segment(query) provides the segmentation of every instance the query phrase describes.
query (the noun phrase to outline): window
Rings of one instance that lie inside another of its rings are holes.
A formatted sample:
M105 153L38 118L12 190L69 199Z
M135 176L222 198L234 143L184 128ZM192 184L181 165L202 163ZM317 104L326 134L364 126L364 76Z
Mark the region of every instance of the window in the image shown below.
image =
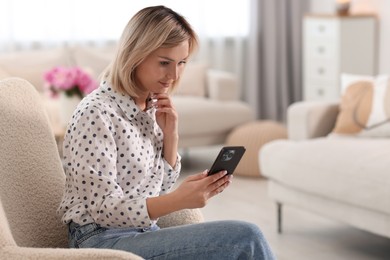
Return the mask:
M162 4L180 13L186 17L201 37L214 38L244 36L248 34L249 28L249 0L196 0L192 1L174 0L159 1L155 0L116 0L112 1L106 0L68 0L64 1L56 0L0 0L0 49L7 49L7 45L32 46L36 44L53 45L71 42L104 42L117 40L130 17L143 7Z

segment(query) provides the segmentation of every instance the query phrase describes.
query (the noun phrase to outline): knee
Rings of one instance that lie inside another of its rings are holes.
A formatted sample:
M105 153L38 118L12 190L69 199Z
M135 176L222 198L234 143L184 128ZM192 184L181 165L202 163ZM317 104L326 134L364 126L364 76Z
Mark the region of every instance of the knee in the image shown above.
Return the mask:
M258 226L252 223L244 222L238 222L237 224L239 227L237 231L238 238L241 242L241 244L245 249L246 254L248 254L250 259L274 259L274 256L268 243L263 233Z
M258 226L254 224L249 222L239 221L235 221L235 224L237 227L236 233L241 235L247 238L247 239L260 240L265 240L263 233Z

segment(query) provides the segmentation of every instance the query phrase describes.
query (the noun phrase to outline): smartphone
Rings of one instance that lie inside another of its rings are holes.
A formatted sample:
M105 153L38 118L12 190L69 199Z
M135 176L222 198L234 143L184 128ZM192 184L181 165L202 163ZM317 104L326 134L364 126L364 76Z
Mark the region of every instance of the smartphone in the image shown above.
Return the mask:
M221 149L217 157L208 172L208 175L212 175L219 172L223 170L227 170L227 174L233 174L234 171L240 161L246 150L244 146L226 146Z

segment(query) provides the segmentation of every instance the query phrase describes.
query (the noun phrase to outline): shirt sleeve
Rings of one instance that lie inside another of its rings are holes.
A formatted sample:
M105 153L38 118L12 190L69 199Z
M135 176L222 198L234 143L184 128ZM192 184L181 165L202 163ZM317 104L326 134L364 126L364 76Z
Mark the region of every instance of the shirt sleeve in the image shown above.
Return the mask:
M74 127L73 135L71 138L71 146L69 157L70 164L68 168L73 178L73 182L83 204L94 221L104 227L146 227L155 223L149 217L146 204L146 197L141 195L133 194L124 196L124 193L117 181L121 177L117 175L117 149L115 139L116 134L114 126L108 115L104 112L95 108L91 108L84 111Z
M177 153L177 158L175 166L173 167L164 159L163 158L164 170L164 177L161 190L160 195L168 193L172 188L176 181L180 175L181 167L181 156Z

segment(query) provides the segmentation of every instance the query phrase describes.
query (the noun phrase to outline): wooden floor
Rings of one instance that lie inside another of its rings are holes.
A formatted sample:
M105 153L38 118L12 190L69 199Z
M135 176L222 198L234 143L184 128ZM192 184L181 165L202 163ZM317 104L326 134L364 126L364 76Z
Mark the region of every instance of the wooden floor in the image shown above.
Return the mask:
M300 260L304 259L329 260L344 260L348 259L362 260L390 259L390 240L343 224L296 208L284 207L283 214L283 234L276 233L276 208L274 203L267 195L267 180L262 178L252 178L235 176L230 187L218 196L213 198L202 211L207 221L229 219L245 220L257 224L262 230L279 260ZM190 174L199 172L210 167L214 158L219 151L219 147L211 147L213 148L191 149L183 163L182 178Z

